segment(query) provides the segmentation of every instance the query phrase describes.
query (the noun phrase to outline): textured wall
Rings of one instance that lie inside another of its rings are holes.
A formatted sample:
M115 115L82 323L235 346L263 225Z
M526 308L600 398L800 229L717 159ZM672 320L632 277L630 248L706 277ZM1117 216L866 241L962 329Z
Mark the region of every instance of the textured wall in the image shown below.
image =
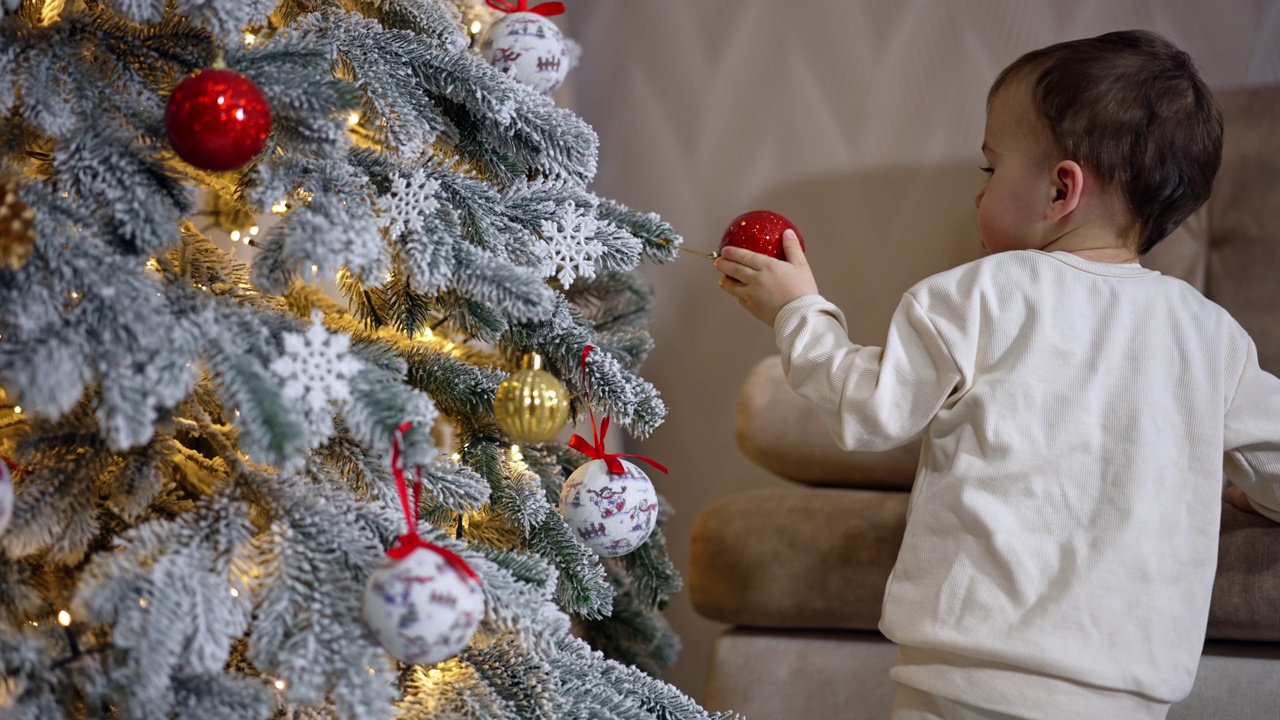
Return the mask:
M585 53L573 76L573 105L601 134L601 168L594 190L640 209L657 211L685 235L688 246L710 251L727 221L748 208L767 207L788 214L803 230L821 291L847 311L853 338L878 345L900 294L917 280L980 255L972 200L982 181L980 148L987 86L999 70L1025 51L1058 41L1127 28L1155 29L1192 54L1213 88L1280 83L1280 0L1083 0L1067 3L1042 0L787 0L568 0L567 27ZM653 329L659 346L642 372L661 389L672 413L665 425L636 450L670 465L673 474L654 479L678 511L669 535L677 563L686 568L691 521L706 505L727 494L780 483L742 458L733 442L733 415L739 383L754 362L773 351L771 334L718 289L708 261L688 256L647 273L660 294ZM676 598L668 615L685 642L685 653L667 678L696 697L702 692L709 645L719 627L696 616L684 595Z

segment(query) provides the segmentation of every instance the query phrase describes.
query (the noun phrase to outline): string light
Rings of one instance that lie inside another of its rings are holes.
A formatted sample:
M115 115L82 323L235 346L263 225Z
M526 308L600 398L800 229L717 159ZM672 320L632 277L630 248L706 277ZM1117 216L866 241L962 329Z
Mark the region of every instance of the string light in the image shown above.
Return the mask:
M69 627L72 621L71 616L67 610L61 610L58 614L57 619L59 624L64 627Z
M285 681L281 679L274 681L275 688L279 690L284 690L287 686Z
M16 414L22 414L24 409L20 406L14 406L13 411Z
M482 28L482 23L478 20L471 22L470 29L470 33L474 35L479 33Z
M317 275L319 270L318 265L312 264L310 267L311 274L313 277Z
M451 457L452 461L456 463L460 461L461 459L461 454L456 452L454 453L453 453Z
M150 604L146 598L140 598L138 602L139 602L140 607L144 608L148 608Z
M253 33L245 31L244 36L244 44L248 46L253 44L257 38Z
M230 595L234 598L238 598L240 594L238 590L236 588L232 587L231 589L230 587Z
M230 237L233 242L238 242L241 238L241 232L238 230L234 230L230 232Z
M36 621L30 621L29 624L34 627L39 627L39 623Z
M361 121L361 117L359 113L353 111L349 114L348 121L349 125L353 126L357 125Z
M260 228L256 225L251 225L248 231L250 236L256 236L259 232Z
M273 204L271 208L271 212L281 215L285 214L288 211L289 207L285 200L280 200Z
M512 460L518 462L522 462L524 459L519 446L517 445L511 445L511 454Z

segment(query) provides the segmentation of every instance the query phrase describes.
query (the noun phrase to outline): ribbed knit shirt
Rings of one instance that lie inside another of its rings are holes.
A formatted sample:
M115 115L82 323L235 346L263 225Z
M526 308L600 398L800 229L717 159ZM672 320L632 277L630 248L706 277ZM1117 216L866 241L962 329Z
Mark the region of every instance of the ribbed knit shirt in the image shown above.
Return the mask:
M1229 314L1186 283L1140 266L1096 263L1065 252L1013 251L987 257L925 279L903 295L882 348L852 343L841 311L816 294L793 300L777 315L775 331L789 385L816 404L839 445L850 450L890 449L923 435L922 455L910 501L905 537L885 593L880 629L889 638L930 658L895 668L895 680L1020 717L1147 718L1124 704L1131 696L1159 707L1186 697L1192 687L1205 634L1215 569L1224 471L1266 515L1279 519L1280 479L1280 380L1259 368L1254 342ZM1079 697L1055 701L1044 696L1053 686L1056 678L1103 698L1087 711Z

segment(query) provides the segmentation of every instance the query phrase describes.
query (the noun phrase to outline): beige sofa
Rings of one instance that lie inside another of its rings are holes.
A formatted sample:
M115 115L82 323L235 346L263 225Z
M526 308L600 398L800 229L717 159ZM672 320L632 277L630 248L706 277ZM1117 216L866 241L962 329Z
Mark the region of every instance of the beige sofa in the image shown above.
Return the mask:
M715 504L698 517L693 531L689 579L693 604L702 616L733 625L715 641L704 704L710 709L734 709L752 720L815 719L886 720L895 688L887 676L895 648L876 631L885 583L904 533L907 500L917 462L918 444L883 453L850 453L839 450L811 407L787 388L777 356L760 361L743 384L736 435L743 452L756 463L794 484L789 488L742 493ZM1255 338L1263 367L1280 375L1280 87L1218 92L1226 123L1224 161L1210 202L1143 262L1186 280L1231 312ZM1203 654L1193 694L1170 711L1170 720L1277 720L1280 716L1280 525L1224 505L1217 576Z

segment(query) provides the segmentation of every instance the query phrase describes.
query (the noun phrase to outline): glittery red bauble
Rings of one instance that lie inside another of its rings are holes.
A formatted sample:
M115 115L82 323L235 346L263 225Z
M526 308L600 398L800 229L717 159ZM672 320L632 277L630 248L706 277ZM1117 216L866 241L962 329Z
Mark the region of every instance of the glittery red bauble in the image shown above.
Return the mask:
M795 225L785 217L775 212L764 210L755 210L743 214L734 219L726 229L720 242L720 249L731 245L774 257L781 260L786 260L781 237L786 229L794 230L803 250L805 246L803 239Z
M260 90L247 77L226 69L206 69L181 81L174 89L169 99L165 115L165 126L172 147L181 158L197 168L213 171L233 170L246 164L264 149L271 126L270 108Z

